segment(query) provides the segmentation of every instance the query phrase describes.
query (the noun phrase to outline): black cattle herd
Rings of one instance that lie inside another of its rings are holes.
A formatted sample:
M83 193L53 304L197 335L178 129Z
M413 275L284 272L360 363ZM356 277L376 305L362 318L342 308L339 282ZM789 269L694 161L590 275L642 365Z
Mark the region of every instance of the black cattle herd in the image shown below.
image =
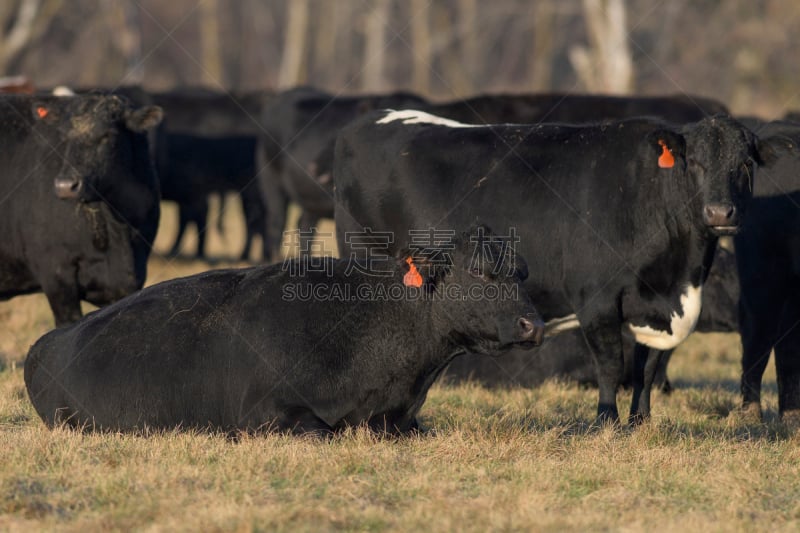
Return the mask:
M694 331L740 331L743 349L741 386L743 411L761 416L760 381L774 349L781 418L800 428L800 125L791 115L774 122L731 117L722 103L689 96L637 97L555 94L487 95L441 103L403 92L341 97L309 87L228 95L195 88L158 93L126 86L115 90L61 90L22 95L0 95L0 203L0 299L41 291L46 296L58 327L33 344L25 362L25 384L35 409L47 424L116 432L176 428L327 433L362 424L380 432L401 433L418 428L416 417L433 382L474 379L488 386L535 386L552 377L599 386L598 422L618 422L617 388L631 387L630 424L648 419L652 386L671 391L666 367L673 349ZM171 253L177 254L185 227L193 222L200 233L197 256L206 257L203 231L208 223L209 195L234 192L241 198L247 238L241 258L248 261L255 236L262 237L263 253L252 267L211 271L142 288L163 200L178 204L179 232ZM339 259L302 256L280 263L289 203L300 206L299 235L310 242L320 218L334 218ZM102 308L81 318L81 299Z

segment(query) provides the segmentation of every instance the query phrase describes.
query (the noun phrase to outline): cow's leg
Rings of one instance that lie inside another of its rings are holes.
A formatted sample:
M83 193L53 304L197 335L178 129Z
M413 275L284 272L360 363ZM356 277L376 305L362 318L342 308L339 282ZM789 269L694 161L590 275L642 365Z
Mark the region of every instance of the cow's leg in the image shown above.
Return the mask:
M297 435L311 435L319 437L324 437L329 436L333 433L333 429L325 422L321 419L309 408L298 408L292 410L291 417L285 421L282 429L288 430L291 433Z
M190 215L189 211L191 210L190 205L178 203L178 231L174 243L169 252L169 255L174 256L179 255L180 245L189 221Z
M779 400L779 412L783 421L795 428L800 428L800 306L793 301L787 302L787 306L784 310L779 331L780 339L775 346L775 360Z
M193 203L192 212L192 217L197 229L198 241L197 258L206 258L207 233L208 229L208 218L209 204L207 196L202 198Z
M44 282L42 282L42 289L46 296L54 316L56 328L58 327L75 322L82 317L82 313L80 305L80 294L74 277L76 273L72 272L73 278L69 279L50 276L46 277Z
M634 350L633 379L633 387L631 408L629 418L629 424L636 425L650 418L650 405L652 385L662 357L664 352L651 349L636 342Z
M669 394L674 390L668 377L667 370L668 365L674 350L667 350L662 352L657 365L656 372L653 383L660 388L662 393Z
M741 377L742 411L746 416L752 416L761 419L761 409L760 402L762 378L774 343L775 315L762 313L750 313L740 305L740 324L742 347L742 372Z
M312 251L311 247L313 246L317 231L316 227L320 217L317 215L306 210L303 211L298 222L298 228L300 232L300 237L299 241L300 249L300 255L312 255ZM331 255L329 251L327 255Z
M284 191L279 187L272 187L271 190L263 192L264 199L266 207L265 228L263 238L263 244L265 252L268 256L266 258L267 262L276 261L281 257L283 234L285 228L288 204L288 198Z
M595 359L597 374L599 393L598 411L597 422L601 424L610 422L618 423L619 417L616 400L616 392L621 381L624 365L621 329L621 325L616 312L599 314L587 310L577 314L582 327L586 341Z
M250 257L252 244L256 234L260 234L263 232L264 218L264 208L261 202L261 198L256 188L256 184L252 184L243 190L240 195L242 203L242 207L245 220L246 238L244 248L240 256L240 260L247 261ZM266 247L262 252L262 259L266 253Z

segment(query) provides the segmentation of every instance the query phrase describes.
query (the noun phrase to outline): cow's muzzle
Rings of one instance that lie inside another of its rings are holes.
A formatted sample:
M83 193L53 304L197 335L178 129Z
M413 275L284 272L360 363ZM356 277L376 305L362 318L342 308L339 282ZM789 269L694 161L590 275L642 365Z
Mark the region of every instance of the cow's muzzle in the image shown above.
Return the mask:
M734 205L729 203L710 203L703 206L703 218L705 225L709 227L715 234L719 236L735 234L739 228L739 215L738 211Z
M70 176L68 177L58 177L54 179L54 191L57 197L61 199L77 199L80 195L82 188L82 180L76 176Z
M537 317L525 316L518 319L518 327L520 343L525 344L530 344L534 346L540 345L543 341L545 329L545 325L543 321Z

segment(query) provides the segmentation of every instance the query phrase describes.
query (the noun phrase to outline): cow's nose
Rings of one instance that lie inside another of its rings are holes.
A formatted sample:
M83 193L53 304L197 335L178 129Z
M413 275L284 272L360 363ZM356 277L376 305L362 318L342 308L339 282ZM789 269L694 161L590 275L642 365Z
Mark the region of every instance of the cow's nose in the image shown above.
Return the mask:
M712 227L723 226L731 226L736 225L737 211L734 205L727 203L709 203L704 206L703 211L703 215L705 224Z
M75 177L59 177L54 179L54 190L57 197L63 199L74 199L78 197L80 190L81 182L79 178Z
M545 325L540 319L533 319L525 317L521 317L518 321L521 339L525 341L531 341L536 345L540 345L544 337Z

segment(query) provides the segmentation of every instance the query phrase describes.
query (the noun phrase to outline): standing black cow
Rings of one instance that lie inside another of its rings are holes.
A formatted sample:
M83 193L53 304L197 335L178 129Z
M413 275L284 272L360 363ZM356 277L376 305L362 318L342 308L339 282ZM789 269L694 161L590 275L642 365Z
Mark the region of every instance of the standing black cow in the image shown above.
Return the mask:
M732 119L720 116L677 129L647 118L593 125L515 125L469 126L413 110L379 112L357 120L342 131L336 145L334 173L336 184L336 224L341 256L349 256L345 233L366 227L394 232L396 242L402 243L412 229L456 227L478 216L494 227L515 227L521 240L519 250L533 260L526 288L547 320L559 319L561 328L581 326L598 364L599 420L617 420L616 390L623 370L621 329L626 326L640 343L656 350L671 350L693 331L699 315L703 287L719 236L736 231L742 210L750 195L750 183L759 154L753 134ZM649 416L649 393L657 364L643 364L647 352L634 357L634 395L630 418L635 421Z
M187 87L161 92L152 92L148 95L153 103L163 108L165 112L164 128L169 132L206 136L247 135L256 136L262 132L259 123L261 109L273 98L273 93L267 90L225 93L198 87Z
M165 110L165 120L158 137L159 162L181 177L185 181L171 183L165 190L164 199L177 201L180 226L190 221L196 224L200 233L197 256L205 256L204 241L207 224L208 194L220 194L221 213L218 222L218 228L222 233L222 215L225 209L225 192L236 192L241 197L248 238L241 256L244 260L249 257L253 236L262 233L265 225L265 210L255 177L255 168L244 183L238 176L244 165L254 167L257 137L262 131L259 123L261 108L272 98L272 92L267 90L224 93L203 88L191 87L151 93L148 99ZM197 158L211 163L212 170L186 180L189 170L198 168L202 163L191 160L191 154L197 154ZM217 188L204 178L216 178L228 176L224 184ZM181 163L165 162L163 157L167 153L186 165L185 169L178 168ZM176 238L171 253L175 253L180 247L181 231ZM164 182L163 171L158 169ZM220 146L212 146L218 140Z
M7 97L0 99L0 120L4 126L0 148L0 168L4 168L0 182L0 196L4 203L0 220L0 231L5 237L0 245L0 298L41 291L47 296L58 326L81 318L80 299L104 306L141 287L145 279L147 259L159 220L159 195L157 179L148 152L146 130L158 124L162 111L156 107L133 109L117 96L34 97Z
M752 123L752 127L760 137L776 149L776 159L760 169L748 215L742 231L734 238L741 286L740 317L743 350L741 386L744 410L761 416L760 402L761 380L772 350L774 349L779 397L779 411L783 419L793 425L800 427L800 296L800 150L800 125L790 122Z
M643 116L658 118L676 124L694 122L713 115L727 113L725 106L715 100L694 96L683 95L643 97L546 93L542 94L489 94L448 102L431 104L415 108L434 115L469 124L528 123L553 122L578 124ZM320 153L309 168L310 175L323 185L332 189L332 185L328 185L333 170L333 155L335 139Z
M427 103L422 98L408 93L396 93L385 95L367 95L339 97L310 88L301 87L287 91L275 97L262 111L263 132L259 152L260 183L268 218L265 233L265 248L273 261L280 255L282 233L285 228L288 203L292 201L303 209L298 226L302 234L311 230L320 218L333 216L333 203L330 183L322 183L310 174L310 166L325 149L333 143L340 129L362 113L387 107L418 107Z
M532 123L546 122L583 123L610 119L646 116L656 117L677 124L694 122L713 115L727 113L725 106L715 100L694 96L679 95L665 96L621 96L545 93L541 94L488 94L450 102L433 104L421 109L432 114L471 124Z
M488 387L535 387L549 379L566 379L584 385L597 385L597 373L594 360L580 329L571 329L547 339L532 357L528 352L514 350L500 359L482 358L469 353L455 359L448 367L443 376L450 384L466 380L474 380ZM695 330L699 332L738 332L738 316L739 284L734 253L719 246L703 291L703 304ZM627 387L632 384L634 341L633 333L623 331L624 367L622 385ZM671 349L662 359L653 382L665 392L670 392L672 387L667 375L667 367L671 354Z
M478 228L451 247L444 261L407 253L379 265L379 270L347 272L352 264L327 258L313 271L296 261L281 265L209 272L152 286L71 326L48 333L32 347L25 363L25 380L29 396L39 415L51 426L63 422L73 426L117 430L186 427L237 430L277 429L299 432L326 432L360 424L388 432L404 432L416 427L416 416L432 383L449 361L466 349L496 356L516 344L532 345L541 341L544 326L520 284L527 272L524 261L493 243L490 234ZM476 260L473 252L488 247L492 250ZM500 275L493 274L501 263L505 267Z
M176 202L179 207L179 220L178 233L170 253L177 255L186 226L191 222L196 225L198 233L198 257L205 257L206 229L208 210L208 196L214 192L223 195L230 190L241 195L246 221L246 244L241 259L249 258L251 244L256 234L261 234L264 226L264 213L256 177L255 158L256 138L252 136L211 137L163 132L164 138L160 144L157 161L163 199Z

